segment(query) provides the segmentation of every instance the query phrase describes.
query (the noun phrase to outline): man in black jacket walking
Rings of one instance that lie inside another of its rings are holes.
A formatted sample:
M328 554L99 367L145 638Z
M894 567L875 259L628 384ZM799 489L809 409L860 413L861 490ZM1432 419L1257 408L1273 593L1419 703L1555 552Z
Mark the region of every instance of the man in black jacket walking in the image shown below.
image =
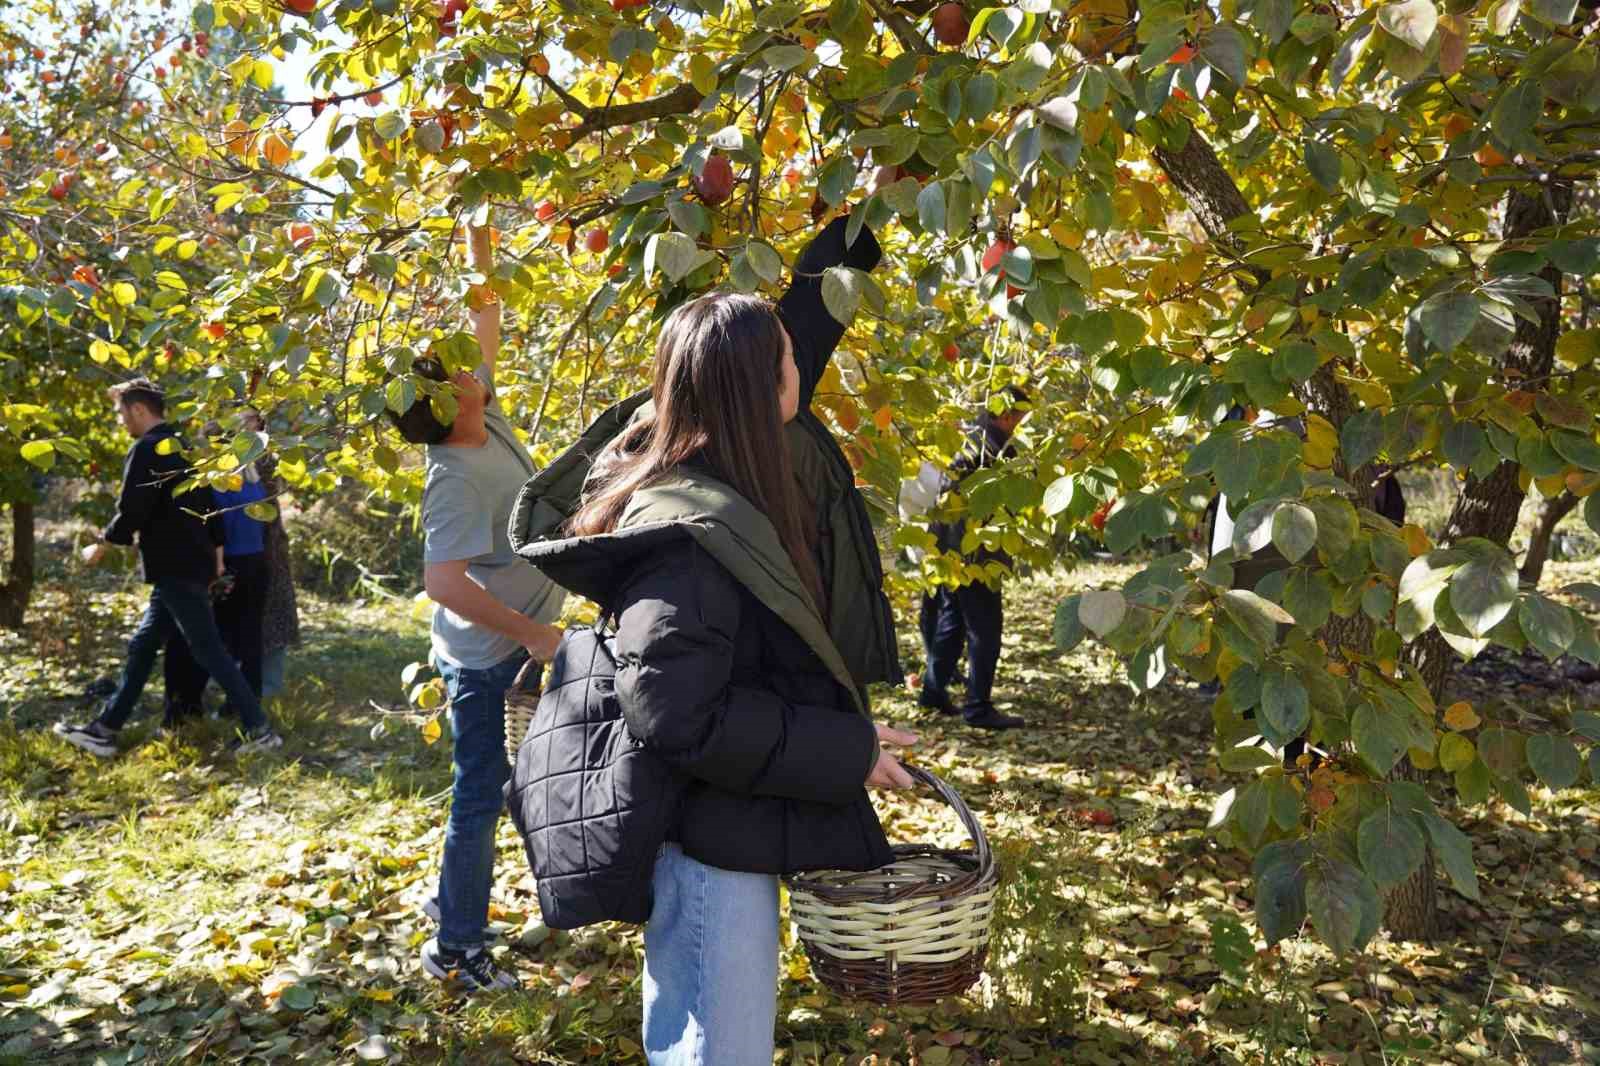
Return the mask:
M1000 713L992 704L992 688L1000 656L1003 615L1001 588L979 579L955 587L941 586L923 595L919 625L927 657L919 703L949 716L960 712L970 726L999 730L1024 726L1023 718ZM1026 412L1027 394L1017 386L1008 386L1005 391L1011 407L1000 413L982 412L970 433L966 447L942 479L941 499L977 470L1014 455L1011 437ZM1009 565L1011 559L1003 552L980 547L975 552L963 552L966 518L934 522L928 527L941 551L961 552L969 564L980 565L994 560ZM964 636L968 660L966 695L962 708L955 707L948 694L961 652Z
M241 754L282 747L282 740L271 728L258 699L224 645L212 612L208 584L222 573L222 525L219 517L201 518L211 507L210 494L195 490L175 496L175 489L193 475L176 432L165 422L165 399L161 388L140 377L113 387L110 392L119 421L135 442L127 455L116 514L100 541L85 548L82 558L91 567L103 558L110 544L138 546L144 580L152 586L149 604L131 640L119 687L96 719L86 725L56 724L54 732L69 743L102 758L116 754L115 736L131 715L160 651L175 633L181 633L197 662L222 686L231 704L240 711L244 732L230 747Z

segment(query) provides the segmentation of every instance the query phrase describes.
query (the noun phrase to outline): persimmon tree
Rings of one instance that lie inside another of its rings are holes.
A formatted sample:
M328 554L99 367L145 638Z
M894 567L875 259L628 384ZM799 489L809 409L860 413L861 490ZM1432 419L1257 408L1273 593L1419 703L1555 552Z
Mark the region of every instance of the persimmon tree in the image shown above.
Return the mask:
M887 513L900 478L959 449L961 423L1008 382L1026 382L1037 401L1019 458L971 478L952 507L980 517L971 535L1031 564L1051 563L1069 535L1089 534L1120 553L1186 538L1220 488L1239 524L1229 551L1161 555L1123 588L1090 592L1061 604L1056 636L1067 647L1091 634L1125 657L1138 689L1183 671L1224 684L1214 710L1221 764L1240 779L1218 810L1219 834L1256 855L1258 918L1271 941L1311 924L1336 949L1358 948L1378 927L1385 898L1396 933L1430 932L1435 854L1458 891L1476 892L1468 842L1448 818L1449 798L1527 806L1527 771L1555 788L1574 782L1600 720L1551 708L1512 722L1440 703L1450 663L1495 641L1600 659L1594 630L1571 606L1519 585L1506 545L1524 496L1596 498L1600 461L1592 415L1600 338L1565 295L1600 265L1594 216L1574 195L1600 161L1594 16L1572 0L1408 1L1370 7L1274 0L1227 3L1030 0L994 7L904 0L609 2L230 0L195 5L184 33L210 41L195 87L143 86L161 124L144 153L164 169L121 242L148 247L170 198L239 228L233 259L158 308L136 292L137 325L107 326L134 366L156 366L166 342L179 344L201 414L246 396L273 409L278 430L196 446L199 477L214 479L269 447L303 487L355 477L393 498L415 499L419 483L380 416L424 394L448 413L450 398L409 371L425 352L458 367L475 358L460 310L491 287L508 312L505 401L542 460L607 403L644 384L654 324L679 301L715 285L776 294L817 222L846 214L851 238L869 226L889 253L873 275L836 267L820 279L827 306L851 331L816 400L843 438L864 490ZM1439 544L1372 511L1377 475L1399 465L1456 471L1460 498ZM467 218L492 213L500 248L494 277L467 273L449 247ZM934 554L895 581L906 588L979 576L957 556ZM1273 543L1290 564L1254 588L1235 588L1235 563ZM1243 741L1258 734L1277 747L1304 736L1330 757L1296 766ZM1300 419L1304 437L1253 418L1226 420L1235 407ZM924 530L906 527L897 543L928 546Z

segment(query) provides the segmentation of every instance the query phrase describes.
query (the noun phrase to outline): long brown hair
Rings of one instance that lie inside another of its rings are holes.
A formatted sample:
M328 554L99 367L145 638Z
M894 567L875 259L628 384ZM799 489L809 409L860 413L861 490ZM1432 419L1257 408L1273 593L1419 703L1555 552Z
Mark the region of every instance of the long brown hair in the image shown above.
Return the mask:
M816 525L805 513L784 435L780 399L785 330L772 304L754 296L711 293L681 305L669 315L658 337L652 389L653 417L636 420L598 455L578 511L566 524L570 535L592 535L613 531L632 495L658 481L686 460L698 456L717 478L727 483L769 518L820 613L826 614L824 591L812 551Z

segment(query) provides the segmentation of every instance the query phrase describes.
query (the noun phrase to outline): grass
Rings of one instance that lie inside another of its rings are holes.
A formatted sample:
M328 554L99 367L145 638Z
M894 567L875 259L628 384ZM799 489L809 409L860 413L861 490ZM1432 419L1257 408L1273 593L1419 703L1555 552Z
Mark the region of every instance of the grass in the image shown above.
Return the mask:
M493 910L524 991L468 1002L421 978L413 960L430 929L417 906L435 882L449 776L448 740L429 745L402 695L399 671L426 652L425 628L406 601L305 604L307 644L293 655L290 690L271 710L291 742L281 758L225 759L219 727L202 724L176 742L151 739L149 717L135 723L122 758L97 762L52 738L47 724L74 711L83 683L114 671L143 590L112 574L68 589L53 575L27 631L0 640L0 1063L183 1062L638 1063L640 937L622 926L553 934L538 921L531 880L513 832L503 823ZM1185 683L1136 696L1105 652L1087 645L1065 658L1048 650L1050 611L1066 589L1122 580L1126 568L1085 567L1069 575L1041 575L1012 590L999 700L1035 727L997 737L920 714L902 691L882 695L878 714L921 731L920 762L951 780L984 821L1008 873L987 976L972 995L928 1009L887 1010L845 1003L816 986L797 947L785 947L779 1030L779 1061L792 1064L1169 1063L1600 1062L1600 1009L1594 977L1600 946L1600 883L1594 791L1537 792L1532 820L1493 807L1467 813L1484 880L1481 906L1442 890L1448 935L1432 947L1381 941L1360 958L1340 960L1308 940L1265 951L1254 939L1243 858L1218 846L1204 828L1222 779L1210 755L1208 705ZM959 842L956 820L929 802L901 797L879 805L892 838ZM1581 568L1558 562L1547 582L1571 581ZM1109 810L1115 824L1097 827L1082 812Z

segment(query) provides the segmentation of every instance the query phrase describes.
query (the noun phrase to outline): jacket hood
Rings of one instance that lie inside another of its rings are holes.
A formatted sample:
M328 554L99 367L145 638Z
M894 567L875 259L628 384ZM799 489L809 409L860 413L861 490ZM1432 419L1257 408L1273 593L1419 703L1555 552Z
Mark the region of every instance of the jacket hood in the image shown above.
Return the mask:
M734 489L704 472L687 465L632 496L613 533L579 537L563 536L562 526L575 513L595 458L610 440L623 430L650 399L643 391L603 413L566 452L523 486L511 515L509 537L513 550L560 586L610 609L622 584L644 556L682 538L691 538L812 647L822 662L864 710L859 690L769 518Z

